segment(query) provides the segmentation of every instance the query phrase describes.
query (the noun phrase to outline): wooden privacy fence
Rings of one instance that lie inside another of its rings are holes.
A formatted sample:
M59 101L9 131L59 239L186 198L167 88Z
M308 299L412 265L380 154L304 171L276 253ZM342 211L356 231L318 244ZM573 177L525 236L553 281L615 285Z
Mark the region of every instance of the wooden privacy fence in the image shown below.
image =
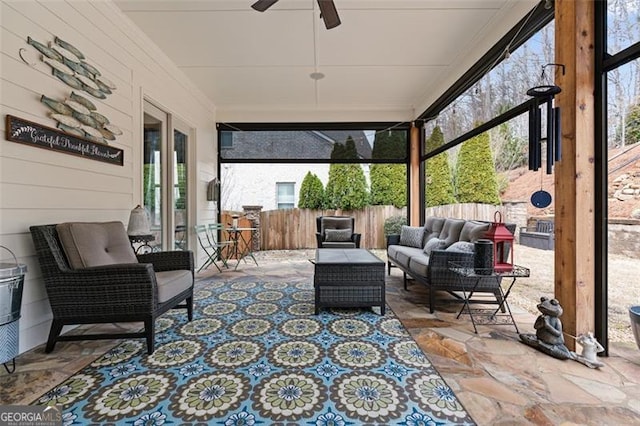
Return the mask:
M384 232L384 223L387 218L393 216L406 216L406 209L389 206L370 206L360 210L353 211L331 210L291 209L264 211L260 213L261 242L260 249L265 250L299 249L316 248L316 216L331 216L336 215L353 216L355 220L355 232L362 233L361 248L382 248L386 247Z
M353 211L333 210L284 209L259 212L259 221L257 234L254 241L254 249L265 250L291 250L316 248L316 217L321 216L353 216L355 220L355 232L362 233L361 248L386 248L386 240L384 234L384 224L386 219L393 216L406 216L406 208L398 208L391 206L370 206L360 210ZM425 209L425 217L433 216L477 220L494 221L495 211L501 211L503 222L515 222L520 226L526 226L526 216L522 222L514 218L514 207L467 203L439 206ZM251 227L257 225L241 213L239 221L239 227ZM223 212L221 222L230 225L232 220L230 212ZM244 231L248 234L243 236L247 242L251 240L250 231ZM223 234L223 239L229 238ZM253 217L258 221L257 215Z

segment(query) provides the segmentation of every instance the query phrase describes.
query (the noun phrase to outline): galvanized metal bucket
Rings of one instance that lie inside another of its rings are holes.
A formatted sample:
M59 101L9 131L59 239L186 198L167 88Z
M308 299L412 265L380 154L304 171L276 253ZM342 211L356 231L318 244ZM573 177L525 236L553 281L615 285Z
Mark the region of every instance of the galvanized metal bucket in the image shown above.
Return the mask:
M0 245L0 248L7 250L14 259L14 263L0 263L0 362L4 364L7 371L11 373L15 370L15 358L18 354L19 340L19 321L20 316L24 278L27 268L25 264L18 264L17 259L14 253L6 247ZM13 370L10 370L5 363L9 361L13 361Z

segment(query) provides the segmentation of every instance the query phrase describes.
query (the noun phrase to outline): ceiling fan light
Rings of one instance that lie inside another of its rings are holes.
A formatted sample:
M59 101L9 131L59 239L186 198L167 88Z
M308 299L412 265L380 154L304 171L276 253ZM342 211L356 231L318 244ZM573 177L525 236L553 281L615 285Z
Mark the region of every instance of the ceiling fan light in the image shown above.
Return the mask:
M340 25L341 23L338 13L333 0L317 0L321 15L327 29L331 29L336 27Z

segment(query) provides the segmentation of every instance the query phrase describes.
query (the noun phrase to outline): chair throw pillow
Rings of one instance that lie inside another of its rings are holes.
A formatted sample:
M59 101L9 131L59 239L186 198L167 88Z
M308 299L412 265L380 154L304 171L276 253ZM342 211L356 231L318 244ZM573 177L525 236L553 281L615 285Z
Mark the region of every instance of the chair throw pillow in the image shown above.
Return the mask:
M403 225L401 229L400 240L400 245L404 246L420 248L422 247L422 239L424 231L424 227L414 227Z
M347 242L351 241L352 231L351 229L325 229L325 241L330 242Z
M70 222L56 225L58 236L71 268L75 269L121 263L139 263L132 248L126 231L122 222Z
M445 240L442 240L438 238L433 238L427 242L423 250L424 253L429 256L433 250L436 250L443 249L447 246Z

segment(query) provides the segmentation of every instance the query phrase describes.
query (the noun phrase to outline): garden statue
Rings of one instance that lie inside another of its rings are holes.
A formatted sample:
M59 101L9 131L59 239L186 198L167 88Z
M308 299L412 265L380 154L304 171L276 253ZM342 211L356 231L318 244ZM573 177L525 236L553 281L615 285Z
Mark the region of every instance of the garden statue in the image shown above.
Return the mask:
M596 339L590 331L588 333L579 335L575 342L579 343L582 347L582 353L576 356L575 360L591 368L598 368L605 365L597 359L597 353L604 351L604 348Z
M536 334L521 333L519 336L522 342L558 359L576 359L576 354L572 352L565 346L562 328L562 324L559 318L562 314L563 310L558 300L541 297L540 302L537 307L541 314L537 318L534 324L536 330Z

